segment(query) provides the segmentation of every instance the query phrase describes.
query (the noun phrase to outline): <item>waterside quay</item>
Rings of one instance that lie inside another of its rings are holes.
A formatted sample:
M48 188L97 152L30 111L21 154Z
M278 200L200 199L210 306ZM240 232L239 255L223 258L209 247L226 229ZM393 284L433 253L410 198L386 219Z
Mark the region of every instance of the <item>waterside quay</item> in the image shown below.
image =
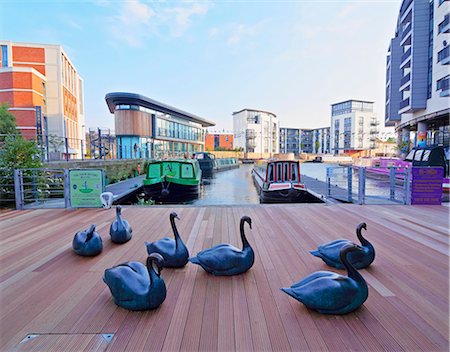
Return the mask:
M47 209L0 212L0 247L2 262L0 270L1 324L0 350L117 351L163 350L167 351L220 350L260 351L264 350L331 351L361 350L449 351L449 239L448 206L440 206L287 204L281 205L263 205L202 207L182 206L124 207L121 214L133 225L133 239L122 245L112 244L108 232L111 221L115 219L115 209ZM181 269L163 269L162 274L167 287L167 298L157 310L133 313L116 306L102 278L105 269L130 260L145 262L147 255L144 241L153 241L170 234L169 213L174 210L179 214L178 229L192 256L201 250L220 243L230 243L240 248L239 219L243 214L252 217L252 230L246 228L246 235L255 252L255 264L247 273L231 277L215 277L206 273L197 265L189 264ZM361 308L345 316L323 315L308 309L279 290L286 287L315 271L328 270L345 273L331 268L308 252L322 243L339 238L356 240L355 226L362 221L367 223L366 237L376 247L376 257L373 264L360 272L368 283L370 295ZM76 256L71 245L75 232L86 228L95 223L103 241L103 253L91 258Z

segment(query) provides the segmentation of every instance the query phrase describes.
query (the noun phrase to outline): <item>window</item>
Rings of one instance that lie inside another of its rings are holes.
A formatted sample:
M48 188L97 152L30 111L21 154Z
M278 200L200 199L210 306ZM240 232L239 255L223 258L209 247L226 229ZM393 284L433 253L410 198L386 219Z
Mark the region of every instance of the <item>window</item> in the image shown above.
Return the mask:
M2 62L1 60L2 65L0 66L4 67L7 67L8 65L8 54L7 45L1 45L1 50Z
M283 181L288 181L289 179L289 163L285 163L283 164L284 174Z
M425 151L423 150L417 150L416 155L415 153L414 160L416 161L420 161L423 153Z
M274 180L274 171L273 164L269 164L268 169L268 180L269 182L273 182Z
M297 165L292 163L291 166L291 181L298 181L298 174L297 169L298 171Z
M282 182L282 176L283 178L282 169L282 163L277 163L276 166L277 166L277 170L275 171L277 171L276 180L278 182Z
M431 151L432 150L425 150L422 158L422 161L428 161Z

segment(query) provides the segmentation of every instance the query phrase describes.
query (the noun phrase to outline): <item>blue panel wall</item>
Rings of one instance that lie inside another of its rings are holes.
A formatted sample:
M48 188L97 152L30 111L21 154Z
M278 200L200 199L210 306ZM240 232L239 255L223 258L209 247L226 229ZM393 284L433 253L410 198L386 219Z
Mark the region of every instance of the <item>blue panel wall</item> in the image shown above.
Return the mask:
M389 98L389 104L387 107L386 113L385 120L388 125L392 125L396 121L400 121L401 118L399 112L399 105L402 98L401 94L399 90L400 86L400 81L402 77L402 71L400 67L402 52L400 44L401 38L400 34L391 40L391 44L390 46L391 50L390 57L391 65L389 77L386 77L388 81L390 78L390 85L388 94Z
M428 78L428 58L429 36L429 1L425 0L415 0L413 6L413 14L412 57L411 94L411 110L426 109L427 98Z

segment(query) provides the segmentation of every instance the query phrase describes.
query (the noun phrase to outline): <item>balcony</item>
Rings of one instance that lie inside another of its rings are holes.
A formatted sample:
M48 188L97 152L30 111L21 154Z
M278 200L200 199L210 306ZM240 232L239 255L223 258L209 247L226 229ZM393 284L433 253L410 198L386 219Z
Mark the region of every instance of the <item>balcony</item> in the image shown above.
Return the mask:
M412 49L411 51L411 46L401 57L401 63L405 62L411 55Z
M409 97L405 99L400 102L399 106L399 110L400 110L410 105L410 99Z
M407 74L403 77L401 78L400 83L400 87L401 87L405 84L409 82L410 82L411 78L411 74L409 73Z
M401 41L403 41L411 31L412 25L410 22L408 25L402 33Z
M378 129L374 128L371 128L369 131L370 135L378 135L379 133Z
M448 65L450 62L450 46L446 46L445 48L438 52L438 57L437 62L439 62L443 65Z
M371 120L370 125L371 126L378 126L379 124L380 123L376 120Z
M449 33L450 31L450 17L448 13L447 15L445 15L444 19L438 26L438 33Z

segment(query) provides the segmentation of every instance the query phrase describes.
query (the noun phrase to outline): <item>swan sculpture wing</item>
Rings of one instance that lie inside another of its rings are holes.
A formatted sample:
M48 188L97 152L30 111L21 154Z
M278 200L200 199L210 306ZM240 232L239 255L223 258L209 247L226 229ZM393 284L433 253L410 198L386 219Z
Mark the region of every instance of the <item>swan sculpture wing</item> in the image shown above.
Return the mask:
M118 305L123 305L122 302L135 300L137 296L145 295L148 291L150 284L150 279L147 268L142 263L136 262L130 262L121 264L109 269L106 269L104 275L103 280L109 287L112 295L115 301Z
M345 245L354 244L350 240L340 239L320 245L315 251L310 251L311 254L322 259L326 264L343 270L344 267L339 258L340 251Z
M144 243L146 244L148 254L155 252L163 255L164 258L164 254L173 254L175 253L176 245L175 241L176 240L166 237L154 242L148 242Z
M299 285L289 289L282 289L287 293L295 298L310 308L315 309L323 313L334 313L352 304L359 296L360 290L354 281L347 277L333 273L328 276L317 277L301 285Z
M220 272L229 270L237 267L241 265L245 256L244 252L231 245L227 244L221 244L214 247L205 250L198 253L196 257L190 259L193 263L197 263L206 269L211 269L207 271L216 272Z

